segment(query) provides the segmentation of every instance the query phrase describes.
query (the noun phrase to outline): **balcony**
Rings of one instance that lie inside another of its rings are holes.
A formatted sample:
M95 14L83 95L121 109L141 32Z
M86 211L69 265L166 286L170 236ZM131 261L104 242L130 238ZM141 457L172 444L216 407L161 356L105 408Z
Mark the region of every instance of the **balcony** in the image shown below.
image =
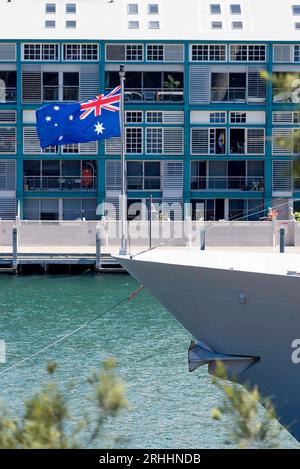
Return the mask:
M260 176L234 176L230 177L216 176L208 176L210 177L202 176L192 176L191 181L191 191L211 191L209 190L217 191L222 191L226 190L235 191L260 192L264 191L264 177ZM300 179L299 181L299 188L300 186Z
M16 87L1 87L0 85L0 103L12 103L16 102L17 98L17 94Z
M228 102L239 103L245 103L247 99L247 89L244 87L212 87L211 90L211 102L218 103Z
M128 191L133 190L139 191L140 190L157 190L157 191L161 190L161 177L159 176L127 176L127 189Z
M95 191L97 188L97 177L93 176L61 176L24 176L24 191Z
M63 100L64 101L73 101L77 102L79 99L79 86L63 86L61 87L56 85L54 86L43 86L43 101L52 102Z
M126 103L158 103L163 104L178 103L183 103L184 97L183 89L179 88L173 89L168 89L164 88L158 89L156 88L154 89L131 88L125 90L124 99Z

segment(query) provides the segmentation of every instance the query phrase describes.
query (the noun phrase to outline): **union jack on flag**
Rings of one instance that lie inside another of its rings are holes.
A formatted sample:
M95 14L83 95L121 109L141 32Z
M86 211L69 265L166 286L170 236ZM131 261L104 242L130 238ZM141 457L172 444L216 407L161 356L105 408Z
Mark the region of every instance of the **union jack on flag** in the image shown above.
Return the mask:
M120 103L121 95L121 86L118 86L111 91L107 94L102 94L98 96L94 99L92 99L87 102L81 104L81 111L84 111L80 118L80 119L84 119L92 113L94 112L94 114L96 117L101 115L102 109L114 112L118 112Z
M107 139L121 136L120 115L121 85L106 94L101 94L85 102L68 104L66 103L57 103L49 104L37 110L37 130L42 148L54 145L74 144Z

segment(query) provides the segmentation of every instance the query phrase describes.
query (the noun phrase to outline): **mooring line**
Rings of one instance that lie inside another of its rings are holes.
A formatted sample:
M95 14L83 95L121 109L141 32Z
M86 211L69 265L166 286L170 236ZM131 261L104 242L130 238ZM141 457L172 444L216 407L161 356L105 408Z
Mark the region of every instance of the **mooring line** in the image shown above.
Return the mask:
M10 370L15 368L39 355L49 349L62 342L88 326L92 323L99 319L113 310L118 307L126 301L130 301L136 297L140 292L143 288L143 285L140 285L136 290L129 295L125 297L106 310L102 313L87 321L75 329L66 334L62 337L49 344L41 349L26 357L14 364L8 367L1 371L0 370L0 375Z

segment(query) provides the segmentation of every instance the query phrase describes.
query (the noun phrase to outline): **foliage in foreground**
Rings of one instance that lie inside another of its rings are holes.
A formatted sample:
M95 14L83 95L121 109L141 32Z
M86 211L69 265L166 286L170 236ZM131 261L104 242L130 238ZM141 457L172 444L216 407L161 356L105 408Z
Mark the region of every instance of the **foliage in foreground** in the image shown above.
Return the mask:
M230 442L239 448L277 448L279 445L279 440L281 428L276 420L276 413L269 399L262 399L257 388L248 390L234 382L228 382L225 367L220 363L218 363L216 377L211 378L213 382L224 395L224 397L220 405L212 410L212 419L221 421L225 427L230 438ZM263 404L265 411L260 406L259 401Z
M80 447L78 440L79 433L84 429L90 432L86 446L88 446L98 438L106 420L111 417L116 417L121 410L127 407L127 402L124 396L124 386L115 374L116 362L112 359L104 360L101 372L94 372L88 381L93 389L93 397L96 403L97 415L93 417L93 423L86 417L71 430L73 420L68 409L66 397L54 382L50 382L45 386L34 396L26 401L24 405L24 414L20 417L11 417L3 405L0 409L0 449L15 449L19 448L30 449L53 449L76 448ZM47 368L49 375L53 374L56 368L56 364L50 363Z

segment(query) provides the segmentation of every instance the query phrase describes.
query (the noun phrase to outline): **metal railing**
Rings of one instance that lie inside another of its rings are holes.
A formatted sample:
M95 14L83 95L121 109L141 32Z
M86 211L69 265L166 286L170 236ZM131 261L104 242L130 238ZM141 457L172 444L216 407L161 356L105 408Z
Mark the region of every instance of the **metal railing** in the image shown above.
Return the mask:
M56 176L24 176L24 191L38 191L51 190L74 191L85 191L96 190L97 186L97 177L89 176Z
M232 177L212 176L207 177L205 176L195 177L191 176L191 190L199 190L197 191L206 190L231 190L250 191L248 192L257 191L262 192L264 189L264 178L260 176L236 176Z
M78 101L79 99L79 86L50 86L44 85L43 88L43 101L58 101L62 99L64 101Z
M161 190L162 184L161 177L159 176L127 176L127 190Z
M211 90L211 102L246 102L247 91L246 88L242 87L212 87Z
M138 102L161 103L182 103L184 100L184 93L182 88L176 88L172 89L164 88L149 88L145 89L141 88L126 88L124 98L126 102Z
M11 102L16 102L17 98L17 94L16 87L1 87L0 85L0 103Z

